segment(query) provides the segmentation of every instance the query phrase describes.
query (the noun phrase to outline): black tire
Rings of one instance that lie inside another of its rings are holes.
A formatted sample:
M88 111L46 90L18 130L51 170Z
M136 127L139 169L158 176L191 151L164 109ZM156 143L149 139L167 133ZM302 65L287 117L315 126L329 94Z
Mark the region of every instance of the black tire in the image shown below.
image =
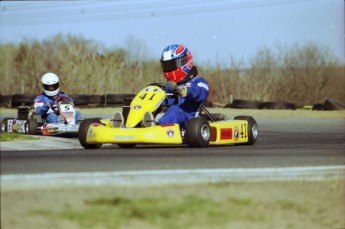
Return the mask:
M127 106L125 105L129 106L134 98L135 96L135 94L131 94L133 95L128 95L124 97L123 104L123 105Z
M246 109L258 109L259 107L260 102L256 101L245 100L235 99L231 104L227 104L224 108L229 108Z
M233 119L238 120L244 120L248 121L248 138L248 142L243 144L247 145L253 145L256 141L258 137L258 127L256 122L254 118L249 116L237 116Z
M36 135L38 131L37 132L38 128L38 124L37 120L33 119L28 119L25 125L25 133L31 135Z
M206 101L202 104L206 107L207 107L211 108L214 107L212 102Z
M189 120L187 124L186 131L186 138L187 142L190 147L208 147L211 136L211 129L209 123L205 118L201 117L197 117Z
M28 106L19 106L17 109L17 119L20 120L25 120L29 119L30 107Z
M211 113L212 117L217 121L221 121L228 120L228 119L224 114L220 113ZM211 118L206 114L201 114L201 117L205 118L206 120L211 121Z
M259 109L285 109L296 110L296 108L295 104L290 103L286 102L264 102L259 105Z
M326 110L344 110L345 108L345 103L343 103L339 101L331 99L327 99L324 104L325 111Z
M221 113L212 113L212 115L216 120L217 121L223 121L228 120L227 116Z
M86 149L97 149L101 147L103 145L101 144L88 144L86 141L88 130L91 124L96 123L97 123L101 124L100 120L95 118L90 118L92 119L86 119L82 121L79 127L78 134L78 138L81 145Z
M89 95L88 98L88 105L100 105L101 103L101 96L99 95Z
M133 148L137 145L135 144L117 144L119 147L124 148Z
M314 104L312 108L312 110L325 110L325 104L317 103L318 104Z
M8 128L7 124L8 120L14 119L16 118L10 118L12 117L8 118L4 118L1 123L1 132L8 132Z
M25 105L33 105L36 95L30 94L14 94L12 97L12 107L16 107L24 104Z
M11 108L12 104L12 95L0 95L0 107L2 107Z
M101 104L106 106L107 105L122 105L124 104L124 100L127 96L131 96L133 94L106 94L101 96Z
M89 95L81 94L74 94L70 96L73 100L74 105L79 105L77 106L83 105L87 105L89 100Z

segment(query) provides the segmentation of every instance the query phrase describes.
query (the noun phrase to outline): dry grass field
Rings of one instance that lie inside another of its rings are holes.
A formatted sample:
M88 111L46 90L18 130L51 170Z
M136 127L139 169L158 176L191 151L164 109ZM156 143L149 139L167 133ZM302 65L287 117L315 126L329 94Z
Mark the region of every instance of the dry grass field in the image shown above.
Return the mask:
M123 93L134 93L149 83L164 81L158 55L154 61L135 54L141 52L143 48L138 44L131 45L134 50L116 49L103 50L96 42L72 36L64 36L59 35L43 41L27 41L18 45L6 44L0 45L0 75L1 79L0 90L2 95L23 94L35 94L41 92L40 78L45 72L50 71L57 73L60 77L62 90L69 94L82 94L97 95ZM195 63L199 70L200 75L206 79L210 85L209 102L229 103L230 98L261 101L283 101L293 103L299 106L304 105L310 105L323 102L327 99L333 99L345 102L345 94L343 88L345 84L344 67L337 63L327 48L310 43L303 45L296 45L282 49L272 50L264 47L258 50L256 55L252 57L249 66L243 66L240 60L232 59L230 63L217 64L213 66L206 63L198 63L195 56Z

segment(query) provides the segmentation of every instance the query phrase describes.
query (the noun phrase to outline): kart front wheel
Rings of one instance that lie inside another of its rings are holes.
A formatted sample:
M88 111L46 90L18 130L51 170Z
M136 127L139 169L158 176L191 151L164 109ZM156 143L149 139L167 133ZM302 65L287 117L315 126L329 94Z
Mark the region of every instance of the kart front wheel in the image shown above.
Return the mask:
M187 124L186 131L186 138L187 142L190 147L208 147L211 136L211 129L209 123L205 118L201 117L197 117L189 120Z
M78 134L79 141L82 146L86 149L96 149L100 148L102 144L90 144L86 142L87 135L90 125L94 123L98 123L101 124L100 120L98 119L92 118L94 119L86 119L82 121L79 127Z
M25 133L31 135L36 135L37 133L38 128L38 124L37 120L33 119L28 119L25 125Z

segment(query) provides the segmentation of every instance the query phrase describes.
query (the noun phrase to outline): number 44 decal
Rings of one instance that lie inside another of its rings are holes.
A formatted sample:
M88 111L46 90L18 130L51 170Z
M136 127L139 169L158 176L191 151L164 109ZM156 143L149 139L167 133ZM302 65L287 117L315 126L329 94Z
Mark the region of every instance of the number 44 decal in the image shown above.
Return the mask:
M142 99L140 100L144 100L146 97L148 93L146 93L138 98ZM155 95L154 93L148 100L153 100L153 99Z

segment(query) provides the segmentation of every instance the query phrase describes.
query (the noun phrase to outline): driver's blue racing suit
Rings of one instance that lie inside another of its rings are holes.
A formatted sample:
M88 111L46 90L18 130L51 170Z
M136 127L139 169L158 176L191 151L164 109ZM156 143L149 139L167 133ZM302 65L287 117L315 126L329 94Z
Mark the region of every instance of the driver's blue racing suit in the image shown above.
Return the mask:
M59 97L66 97L67 101L73 102L73 99L63 92L59 92L57 95L52 97L48 96L43 92L37 96L34 100L34 108L37 114L41 115L41 117L46 120L44 121L47 123L57 123L58 121L58 116L59 115L54 112L54 108L57 108L57 102L59 101L55 100ZM80 112L76 111L76 118L75 116L76 124L78 121L78 117L80 116Z
M187 125L188 120L195 117L196 113L200 107L201 104L206 101L208 95L209 89L208 84L206 80L199 76L196 76L182 84L177 85L179 86L183 86L187 87L187 92L186 97L178 96L177 104L174 104L175 99L172 98L167 100L162 104L167 106L171 105L164 114L157 122L160 125L166 125L175 123L179 124L181 128L185 129Z

